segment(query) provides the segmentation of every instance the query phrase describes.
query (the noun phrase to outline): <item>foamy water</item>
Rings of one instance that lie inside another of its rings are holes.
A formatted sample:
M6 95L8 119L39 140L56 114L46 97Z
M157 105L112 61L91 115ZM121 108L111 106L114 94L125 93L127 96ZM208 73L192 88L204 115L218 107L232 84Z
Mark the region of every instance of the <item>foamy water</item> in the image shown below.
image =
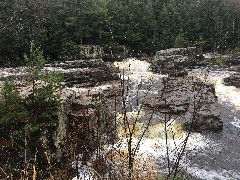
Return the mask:
M204 82L211 83L215 85L215 88L216 94L218 98L218 102L223 105L229 107L233 107L233 111L239 111L240 109L240 88L237 88L233 86L228 86L224 85L223 79L230 76L233 72L225 71L211 71L209 72L201 70L196 70L196 71L192 73L194 74L204 81ZM233 118L234 121L229 122L236 127L239 128L240 128L240 120L236 117Z
M150 71L150 63L149 63L145 61L141 61L137 59L133 58L130 58L126 60L121 62L115 62L114 65L120 69L121 73L121 77L122 79L134 81L139 84L142 81L157 81L161 78L165 76L166 75L155 74Z
M233 106L238 110L240 110L240 88L237 88L233 86L228 86L224 85L223 79L230 76L232 73L233 72L225 71L210 71L210 72L202 70L194 70L196 71L191 73L197 76L205 82L210 83L215 85L215 88L216 94L218 98L219 103L228 105L229 106Z
M176 121L167 124L166 132L164 123L159 123L151 124L146 132L145 132L146 124L142 119L148 120L149 116L145 109L140 111L141 101L138 106L139 107L132 108L133 112L127 112L125 117L129 123L128 125L124 124L124 114L118 114L117 117L119 140L114 145L105 147L106 153L112 151L119 151L123 152L121 159L115 155L115 164L124 164L127 159L128 154L129 132L133 132L132 143L132 148L139 148L136 152L136 165L139 169L135 170L138 174L143 165L146 172L154 171L155 172L167 172L167 156L168 156L170 163L176 163L177 156L183 146L183 142L187 135L187 133L183 131L181 124ZM224 169L218 165L214 165L210 167L208 163L212 161L211 156L222 152L226 153L223 155L224 159L227 155L226 147L221 140L217 141L208 136L205 136L199 133L191 133L188 139L185 151L181 160L180 165L184 171L193 176L192 179L221 180L240 179L240 174L238 171L229 169ZM115 66L119 67L121 74L121 78L130 84L128 92L125 96L126 96L127 105L135 105L131 104L138 96L142 96L146 94L158 94L158 87L155 86L160 82L163 75L155 74L150 71L150 64L147 62L134 59L129 59L122 62L114 62ZM208 71L196 70L198 71L191 72L207 83L211 83L215 85L216 94L218 97L218 101L223 105L234 107L235 110L239 110L240 106L240 90L231 86L225 86L223 83L223 78L227 77L232 73L225 71L206 72ZM233 117L229 124L237 128L240 128L240 119L236 117ZM194 161L194 157L198 157L198 156L206 158L208 162L203 162L204 160L197 162ZM154 119L162 118L155 114ZM151 87L150 91L145 89L150 86ZM166 142L166 133L168 137L167 145ZM143 88L139 88L140 83ZM146 134L142 138L143 132ZM110 87L101 87L104 89ZM135 122L134 127L132 122ZM81 176L84 173L80 172ZM146 166L146 160L148 163Z
M138 148L138 153L144 156L149 156L155 159L157 163L155 168L161 171L166 171L166 163L167 155L171 163L175 163L177 158L178 153L180 152L183 145L184 140L186 139L187 133L182 130L181 124L176 121L170 121L171 123L167 122L166 127L164 123L159 123L150 125L144 135ZM119 67L121 74L122 79L126 80L132 84L129 91L127 100L130 101L136 96L136 88L140 84L151 84L151 90L144 92L148 93L157 94L158 92L157 87L154 85L159 83L164 76L162 75L152 73L149 68L150 66L149 62L142 61L135 59L129 59L122 62L116 62L115 66ZM214 144L210 140L206 138L199 133L191 133L188 139L184 156L180 162L182 167L187 167L191 161L190 159L198 153L205 150L210 144ZM114 148L121 146L122 149L127 148L127 142L129 141L129 137L125 134L130 134L127 130L123 133L124 129L123 124L120 123L119 129L118 131L122 140L116 144ZM136 124L132 146L135 147L138 143L141 136L145 129L144 123L137 123ZM144 112L138 112L138 108L134 109L136 111L127 113L127 118L130 122L132 121L128 119L134 119L138 118L141 119L145 117L146 121L148 120L148 117L144 115ZM168 139L166 144L166 134ZM156 115L155 118L161 118ZM167 146L168 148L168 156L167 153ZM144 88L140 90L144 91ZM124 115L120 115L121 118ZM130 125L130 130L132 127Z

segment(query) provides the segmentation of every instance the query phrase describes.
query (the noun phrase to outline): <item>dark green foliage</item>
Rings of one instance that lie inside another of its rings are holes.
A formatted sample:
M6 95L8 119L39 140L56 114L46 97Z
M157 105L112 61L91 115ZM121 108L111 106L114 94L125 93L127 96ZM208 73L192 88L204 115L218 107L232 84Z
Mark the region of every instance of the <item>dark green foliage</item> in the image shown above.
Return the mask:
M50 72L43 72L42 69L45 64L45 60L43 56L43 53L32 41L29 54L24 56L26 61L28 79L27 83L30 91L21 96L18 94L16 86L9 82L5 82L1 95L0 106L0 131L1 129L0 143L7 141L6 147L0 144L1 150L0 148L1 153L5 149L8 151L16 151L20 153L15 157L6 157L7 153L1 156L2 159L8 159L8 165L13 164L11 168L16 168L16 161L20 162L22 170L24 165L23 161L25 158L25 165L29 165L33 163L33 159L36 158L36 163L39 165L38 170L41 174L36 175L42 178L46 176L47 161L45 153L47 152L51 154L55 154L54 137L58 123L58 110L60 98L60 83L62 82L62 78L59 74Z
M56 126L56 114L58 110L58 106L60 95L60 84L62 81L62 76L56 73L48 72L42 73L41 71L45 64L45 60L43 56L43 52L32 43L31 43L29 56L25 56L26 63L28 67L28 80L30 84L31 90L28 95L24 98L20 96L17 92L15 85L7 81L4 85L3 89L1 93L0 110L0 122L2 126L5 126L5 131L8 125L12 132L14 130L10 128L20 128L19 124L24 125L24 130L28 129L33 131L41 129L43 127Z
M187 42L186 41L182 35L178 35L175 39L174 43L174 47L177 48L183 48L187 46Z
M3 89L1 93L0 110L0 120L1 134L2 138L8 139L15 138L20 135L23 130L24 125L26 121L28 114L24 105L24 101L23 100L18 94L16 91L16 87L11 83L7 81L4 85Z
M174 47L176 38L181 35L187 43L186 45L193 46L201 41L201 50L222 52L226 49L233 49L239 45L240 39L240 4L229 0L206 0L202 1L194 0L133 0L129 1L111 0L73 0L75 1L57 0L42 1L36 0L4 0L0 2L0 59L1 65L15 65L24 64L23 57L26 53L28 49L28 44L33 40L40 45L44 52L45 57L51 60L68 60L81 58L78 45L86 44L87 45L97 44L103 46L107 54L114 53L114 47L121 45L125 45L129 47L130 51L133 55L139 53L155 53L156 50Z
M62 80L61 75L51 72L40 73L45 64L45 60L43 56L43 52L39 48L38 49L32 41L30 48L30 52L28 56L24 56L28 67L28 71L29 81L32 87L31 93L26 97L25 102L27 108L29 112L29 120L26 129L33 131L42 131L49 127L54 126L56 127L57 120L56 115L57 117L58 106L60 95L59 88L60 90L60 83Z

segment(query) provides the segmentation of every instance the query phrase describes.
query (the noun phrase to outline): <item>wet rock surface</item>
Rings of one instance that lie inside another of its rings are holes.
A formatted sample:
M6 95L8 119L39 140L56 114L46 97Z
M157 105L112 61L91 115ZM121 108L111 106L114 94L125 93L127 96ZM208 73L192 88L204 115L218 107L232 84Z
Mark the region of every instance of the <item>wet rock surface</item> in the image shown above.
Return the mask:
M238 88L240 87L240 72L235 72L237 73L234 73L228 77L224 79L224 84L230 86L234 86Z
M105 62L101 59L94 59L92 60L81 60L71 61L61 62L57 62L50 64L47 65L45 69L47 71L56 71L62 73L64 77L64 81L67 87L92 87L102 82L107 81L115 80L119 79L118 72L118 71L111 63L107 63Z
M80 60L60 62L54 62L50 64L46 64L45 68L41 72L45 73L49 71L54 71L59 73L63 75L64 79L64 84L68 87L92 87L98 84L106 81L119 80L118 71L118 69L116 68L110 63L105 62L101 59L95 59L91 60ZM8 68L2 69L2 72L0 74L0 81L10 80L19 82L19 84L26 82L26 67L22 67L20 68Z
M187 75L188 73L186 69L191 63L195 58L196 54L196 48L192 47L188 47L190 48L174 48L163 50L158 51L155 56L151 66L154 73L155 72L164 74L168 74L171 77L182 77Z
M145 106L156 111L173 116L174 116L183 124L185 128L194 131L205 131L203 130L217 131L222 129L223 125L220 119L220 113L218 109L217 102L217 98L215 94L215 90L213 85L204 83L199 79L190 75L189 77L168 78L164 78L163 82L164 86L159 91L158 96L153 99L147 100L145 102Z

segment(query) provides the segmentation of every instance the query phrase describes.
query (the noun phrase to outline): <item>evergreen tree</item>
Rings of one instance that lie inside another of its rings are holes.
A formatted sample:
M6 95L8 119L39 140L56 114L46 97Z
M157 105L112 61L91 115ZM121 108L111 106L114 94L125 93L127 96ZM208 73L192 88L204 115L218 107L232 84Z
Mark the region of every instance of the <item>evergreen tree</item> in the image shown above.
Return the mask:
M186 45L186 41L182 35L178 35L175 39L174 43L174 47L177 48L184 48Z
M19 137L22 137L22 133L28 114L24 105L24 102L22 98L18 94L15 85L8 81L7 80L4 84L1 94L0 109L0 120L1 134L1 138L3 138L7 141L11 140L11 142L15 142L17 138L19 141Z
M45 174L47 161L45 154L46 152L50 151L50 154L53 154L55 149L53 141L54 131L55 133L58 121L57 113L59 105L60 97L60 84L62 81L61 75L51 72L43 72L42 69L45 64L45 60L43 56L43 52L32 42L30 48L30 52L28 56L24 56L28 67L28 76L31 88L30 94L26 97L25 101L26 107L29 113L28 120L25 126L25 130L27 138L27 144L29 151L29 157L33 156L35 153L38 164L41 165L41 163L43 168L42 170Z
M24 153L25 165L25 178L30 176L32 171L27 168L30 164L34 164L37 166L38 170L37 176L42 178L48 175L47 169L48 165L46 154L54 154L55 152L54 140L53 140L58 123L58 116L57 116L60 98L60 82L62 82L62 78L59 74L50 72L45 72L42 70L45 64L45 60L43 56L43 52L32 42L30 48L30 52L28 56L26 54L25 58L27 65L28 86L30 87L30 91L25 93L23 97L19 95L14 84L9 82L5 82L1 95L0 106L0 122L1 136L0 140L10 141L6 147L11 147L15 152L17 149L20 154ZM20 155L16 157L10 158L12 162L19 161L21 168L23 168L23 160ZM3 155L3 159L7 158L7 157Z

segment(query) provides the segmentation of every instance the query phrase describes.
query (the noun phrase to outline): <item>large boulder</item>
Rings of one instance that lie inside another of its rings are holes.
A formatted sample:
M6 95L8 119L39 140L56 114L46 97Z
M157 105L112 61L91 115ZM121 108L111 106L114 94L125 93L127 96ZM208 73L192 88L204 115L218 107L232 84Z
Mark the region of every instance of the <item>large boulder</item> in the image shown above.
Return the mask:
M191 63L195 58L196 54L196 48L192 47L188 47L190 48L174 48L163 50L158 51L155 56L151 66L153 71L155 72L159 72L163 74L167 74L172 77L182 77L187 75L188 74L186 69Z
M213 85L204 83L199 79L195 77L192 76L188 77L183 77L173 78L169 77L164 79L163 83L164 85L159 92L159 96L154 99L156 100L150 99L145 101L145 106L156 111L167 114L177 116L177 119L183 124L186 129L190 129L192 131L202 131L204 130L217 131L222 129L223 125L220 119L220 113L218 109L217 102L217 98L215 94L215 89Z
M224 78L224 82L225 84L230 86L234 86L238 88L240 87L240 72L237 72L233 74L226 78Z

